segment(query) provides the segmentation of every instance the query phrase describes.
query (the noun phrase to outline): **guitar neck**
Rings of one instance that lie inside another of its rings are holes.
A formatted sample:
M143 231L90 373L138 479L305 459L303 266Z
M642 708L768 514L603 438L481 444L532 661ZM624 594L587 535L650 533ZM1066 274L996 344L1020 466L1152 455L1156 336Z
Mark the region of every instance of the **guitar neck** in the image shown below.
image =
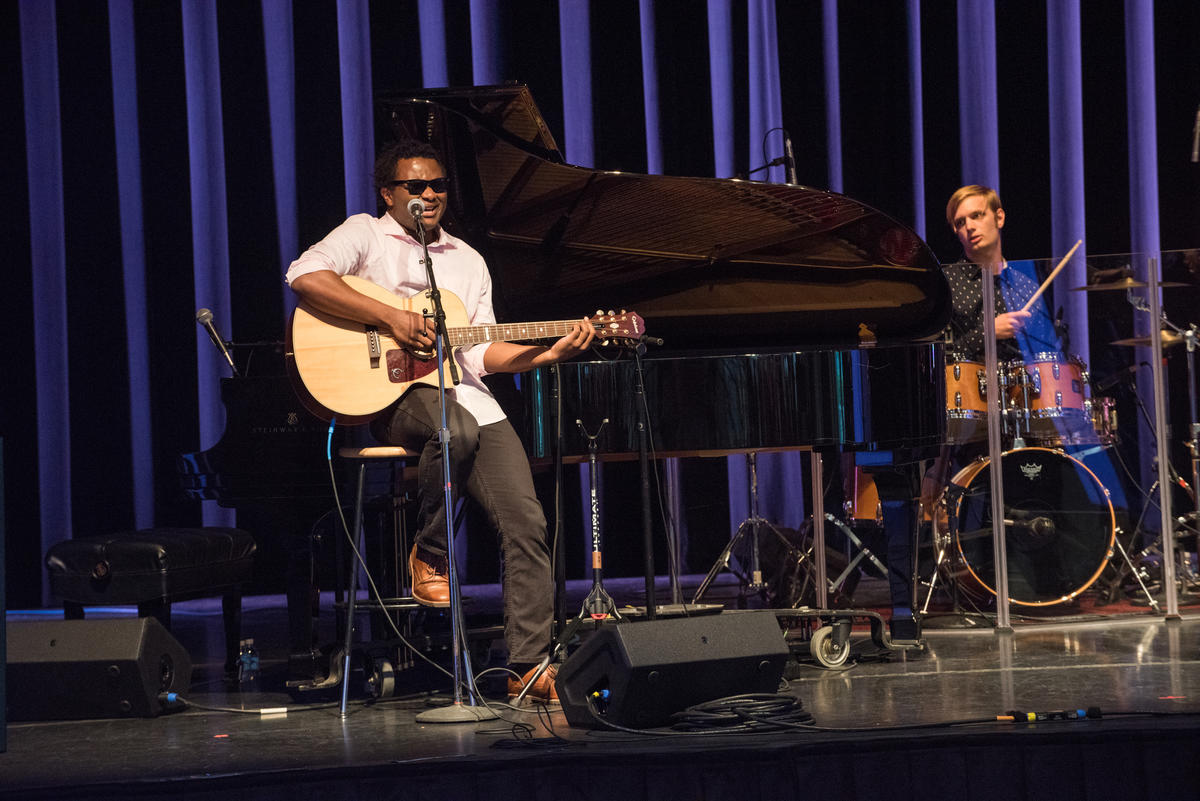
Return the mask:
M451 327L447 329L450 346L455 347L500 341L506 342L555 338L559 338L570 332L577 320L499 324L479 326Z

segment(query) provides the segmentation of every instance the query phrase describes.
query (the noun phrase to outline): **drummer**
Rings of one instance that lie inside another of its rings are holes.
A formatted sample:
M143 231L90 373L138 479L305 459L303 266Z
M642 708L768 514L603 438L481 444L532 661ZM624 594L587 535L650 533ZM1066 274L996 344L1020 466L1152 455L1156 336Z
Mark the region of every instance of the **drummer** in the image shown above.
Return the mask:
M1008 262L1002 253L1002 232L1007 219L998 194L991 188L973 184L960 187L950 196L946 209L946 220L962 245L965 261L943 267L952 294L952 315L947 331L947 358L952 362L984 362L984 326L981 274L991 272L995 288L995 331L998 363L1002 366L1062 360L1065 350L1043 297L1039 296L1027 311L1021 311L1037 293L1040 283L1033 261ZM1034 440L1047 440L1064 452L1087 460L1087 467L1106 488L1116 508L1124 507L1124 494L1112 455L1103 447L1092 447L1085 434L1092 433L1089 420L1074 421L1066 417L1051 417L1042 423L1052 425L1058 432L1037 431ZM987 453L986 431L971 426L987 429L985 419L958 420L960 438L944 447L924 476L922 494L925 503L936 497L963 466ZM1072 429L1077 424L1084 427L1083 432Z
M947 203L946 220L962 245L966 261L943 267L951 288L953 310L949 328L951 357L958 361L983 362L984 336L980 274L986 269L996 277L995 324L998 358L1001 362L1018 359L1028 362L1038 361L1041 354L1060 354L1062 349L1052 320L1041 298L1027 311L1020 310L1037 291L1039 285L1032 261L1008 262L1002 254L1002 232L1006 218L999 196L993 189L978 185L966 185L956 190Z
M1039 297L1028 311L1020 311L1038 288L1033 261L1008 262L1002 254L1002 231L1006 222L1006 215L996 191L988 187L973 184L960 187L951 195L946 208L946 220L962 245L965 260L942 267L952 290L952 316L946 332L948 361L984 363L984 327L981 276L985 270L993 275L997 356L999 363L1037 361L1037 354L1055 358L1061 353L1061 345L1043 299ZM922 496L927 515L934 501L961 467L987 453L987 427L985 418L954 420L955 429L949 433L950 439L929 467L922 482Z

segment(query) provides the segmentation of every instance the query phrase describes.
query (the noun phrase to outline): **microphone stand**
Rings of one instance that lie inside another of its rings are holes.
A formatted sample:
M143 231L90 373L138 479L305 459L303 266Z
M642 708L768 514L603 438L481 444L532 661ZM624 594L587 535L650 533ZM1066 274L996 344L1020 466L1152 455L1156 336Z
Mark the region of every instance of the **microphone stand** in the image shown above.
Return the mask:
M551 379L551 414L554 439L552 454L554 477L554 490L553 567L555 587L554 615L556 635L564 632L567 626L566 607L566 561L565 548L562 540L564 495L563 482L563 471L564 435L562 421L561 366L556 363L549 367Z
M588 441L589 457L589 488L592 556L591 565L593 584L590 592L583 602L583 609L581 615L586 612L593 620L602 620L611 617L618 621L621 619L613 600L604 588L602 579L603 567L603 537L600 516L600 502L598 494L598 477L597 442L600 433L609 420L604 418L594 434L589 433L581 420L577 419L575 423Z
M1192 482L1191 491L1194 515L1191 522L1193 527L1200 525L1200 420L1198 416L1195 354L1198 340L1198 329L1196 324L1192 324L1185 330L1176 329L1184 336L1187 351L1186 364L1189 393L1189 437L1185 444L1190 453L1192 472ZM1200 111L1197 118L1200 120Z
M654 581L655 577L651 508L648 449L648 426L644 379L644 370L642 358L646 350L646 342L647 338L643 336L633 349L636 368L635 372L636 378L635 401L638 411L638 430L640 485L642 509L643 550L646 602L646 620L653 621L657 616Z
M448 577L449 582L454 691L453 703L449 706L427 710L416 715L417 722L440 723L473 722L494 719L497 713L477 703L474 676L468 655L464 655L463 642L465 638L460 589L455 562L451 473L449 453L450 432L448 426L446 407L447 388L445 375L446 355L450 354L449 368L453 384L459 383L459 377L450 347L445 321L445 314L429 254L425 231L420 215L413 214L415 227L423 252L423 259L430 288L427 293L433 306L432 318L436 326L436 356L438 367L438 381L440 424L438 435L443 466L444 508L447 542ZM467 703L464 705L462 673L466 673Z

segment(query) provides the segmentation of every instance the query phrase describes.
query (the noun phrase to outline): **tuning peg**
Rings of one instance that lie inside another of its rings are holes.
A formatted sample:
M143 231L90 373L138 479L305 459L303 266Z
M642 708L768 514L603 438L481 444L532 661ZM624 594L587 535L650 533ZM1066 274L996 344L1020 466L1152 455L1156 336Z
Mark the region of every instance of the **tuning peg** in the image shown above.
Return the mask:
M610 309L607 314L610 317L614 316L614 312Z
M597 309L595 313L595 316L602 316L603 314L603 310L599 309Z

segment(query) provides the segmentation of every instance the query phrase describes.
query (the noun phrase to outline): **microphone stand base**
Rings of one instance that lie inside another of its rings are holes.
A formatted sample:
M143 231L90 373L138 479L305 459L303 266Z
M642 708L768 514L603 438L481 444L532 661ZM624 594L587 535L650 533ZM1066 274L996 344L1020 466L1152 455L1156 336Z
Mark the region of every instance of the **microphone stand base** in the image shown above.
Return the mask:
M498 719L497 713L484 706L474 706L460 702L456 702L447 706L430 709L416 715L416 721L422 723L471 723L488 720Z

